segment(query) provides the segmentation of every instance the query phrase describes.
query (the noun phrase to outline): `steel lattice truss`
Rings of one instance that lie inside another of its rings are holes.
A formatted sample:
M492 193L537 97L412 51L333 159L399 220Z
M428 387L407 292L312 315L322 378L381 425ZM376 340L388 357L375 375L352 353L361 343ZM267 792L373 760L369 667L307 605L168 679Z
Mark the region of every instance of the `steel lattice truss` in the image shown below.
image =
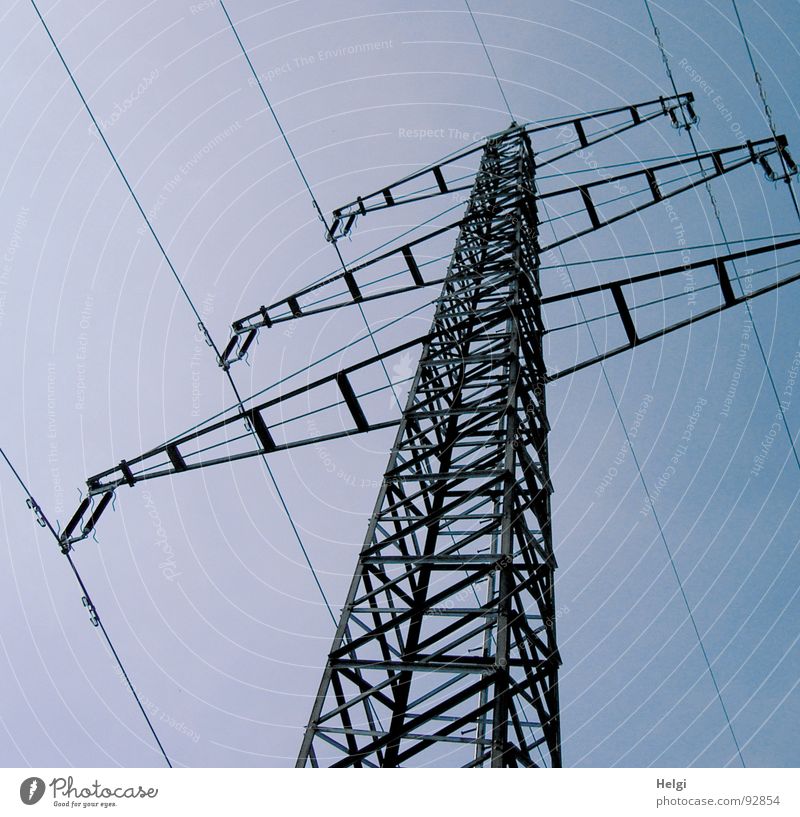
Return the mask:
M417 757L422 763L532 765L541 757L560 766L557 684L558 655L555 638L547 444L535 198L520 180L533 178L531 145L523 131L516 127L487 144L430 333L422 354L301 752L300 763L396 766Z
M333 242L352 231L359 216L471 188L467 209L458 220L386 249L233 322L231 340L217 361L224 370L248 355L259 331L278 324L425 287L442 287L430 332L268 399L246 399L220 415L87 479L89 491L59 536L65 554L92 532L120 486L396 426L397 435L301 748L298 765L397 766L405 764L463 766L561 766L561 758L550 499L545 384L797 281L800 238L764 240L739 251L713 252L688 263L631 275L554 295L541 292L540 255L738 169L757 164L774 180L770 157L777 157L786 173L798 172L782 135L654 163L578 183L567 175L547 182L537 169L659 118L686 129L695 121L689 93L539 125L513 126L479 144L337 209L327 237ZM394 384L375 385L389 363L414 351L420 355L404 410L395 415L373 399ZM538 201L552 202L570 217L557 220L549 245L539 241ZM444 269L425 259L428 244L452 231L456 245ZM480 165L468 185L455 173L460 160L480 155ZM537 142L555 133L556 145L542 150ZM588 347L584 335L588 323L599 328ZM686 307L686 274L691 274L692 303ZM748 267L740 278L737 261Z

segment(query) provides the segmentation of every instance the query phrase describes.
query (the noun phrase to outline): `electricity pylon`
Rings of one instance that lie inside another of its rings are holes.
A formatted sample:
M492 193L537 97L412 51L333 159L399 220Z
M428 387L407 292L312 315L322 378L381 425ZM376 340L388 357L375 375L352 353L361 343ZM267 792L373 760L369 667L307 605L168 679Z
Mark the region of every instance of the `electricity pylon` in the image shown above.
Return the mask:
M536 204L531 188L534 167L530 141L523 128L513 127L486 144L429 336L421 356L301 751L299 764L314 760L320 745L337 764L397 766L415 757L464 765L533 765L531 754L541 745L553 765L560 765L557 676L550 499L540 301Z
M244 401L220 416L87 480L90 491L60 535L65 553L91 533L119 486L397 425L397 434L298 757L298 765L395 766L406 764L462 766L561 766L561 753L553 547L545 384L799 280L783 257L800 239L762 241L736 252L710 253L696 261L554 294L543 293L539 270L541 253L598 230L744 166L758 164L775 180L768 158L777 155L788 174L797 170L781 136L660 162L644 163L624 172L544 188L537 185L536 170L647 122L665 118L678 129L694 122L691 95L683 94L540 125L515 125L475 146L336 210L327 236L332 242L352 231L359 216L471 188L466 210L457 221L378 254L234 322L232 339L217 362L225 369L247 355L258 332L269 326L428 286L442 286L430 332L263 402ZM374 386L389 361L416 348L421 356L401 415L377 417L370 396L393 385ZM414 253L449 230L458 236L445 274L437 274ZM539 202L578 203L548 245L539 239ZM557 347L567 332L568 364L549 366L542 344L547 333ZM481 160L470 186L453 177L458 163L475 153ZM679 311L688 272L706 307ZM590 319L607 345L586 347L579 335ZM740 279L735 264L762 255L767 266ZM560 142L536 155L530 138L556 133ZM386 266L400 262L406 279L387 286ZM578 319L579 304L600 302L600 313ZM316 416L315 433L298 419ZM755 276L766 274L768 282L756 287Z

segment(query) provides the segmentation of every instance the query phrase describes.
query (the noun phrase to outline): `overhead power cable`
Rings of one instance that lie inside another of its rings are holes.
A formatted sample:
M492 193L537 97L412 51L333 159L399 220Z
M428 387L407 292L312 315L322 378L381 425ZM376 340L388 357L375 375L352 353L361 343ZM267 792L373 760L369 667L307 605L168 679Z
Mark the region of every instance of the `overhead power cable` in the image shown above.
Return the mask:
M97 121L84 95L34 0L30 1L53 47L69 77L99 135L135 204L145 222L180 290L197 320L197 325L207 343L214 351L217 361L221 360L219 349L214 341L165 248L154 229L152 224ZM102 621L97 613L82 579L68 551L66 557L77 580L84 591L85 603L94 616L92 620L100 628L113 655L168 765L172 765L135 690L116 650L113 645ZM315 583L332 618L334 617L321 583L289 510L285 499L270 466L262 455L265 467ZM242 407L241 397L230 373L227 369L226 374L234 392L238 405ZM48 521L48 526L58 542L58 537Z
M788 425L783 404L780 398L775 381L749 302L745 301L745 307L759 350L782 423L788 438L791 449L798 471L800 471L800 460L793 436ZM670 66L669 55L664 44L660 31L655 22L650 5L649 0L643 0L671 87L676 88L675 82ZM711 204L720 233L729 252L730 248L727 234L722 221L721 214L710 184L707 180L704 185ZM695 155L699 156L697 145L685 112L682 110L684 121L684 127L689 137ZM733 261L732 265L735 271L737 266ZM772 130L773 138L776 132ZM782 156L781 161L786 165Z
M89 612L91 623L99 629L119 669L122 674L133 697L156 743L168 766L172 769L172 764L156 731L144 707L116 648L115 647L94 603L87 587L69 551L65 555L74 576L81 590L83 603ZM33 511L40 526L46 528L60 547L60 538L46 515L4 450L0 447L0 454L17 481L26 495L28 507Z
M711 664L687 597L670 548L668 544L650 492L644 479L642 471L635 452L615 394L605 368L605 365L601 363L602 374L614 406L616 415L621 425L643 488L652 511L681 595L686 608L709 673L718 697L740 759L744 767L744 761ZM596 353L598 349L596 342L580 301L579 306L585 324ZM563 266L569 277L573 290L574 284L570 268L565 259L563 248L558 246ZM662 54L667 72L671 82L675 86L670 67L665 53L662 48ZM548 221L555 240L555 229L552 222L548 215ZM543 201L545 215L548 214L546 203ZM660 34L656 33L660 44ZM498 81L498 85L502 94L502 88Z
M512 121L514 120L514 116L491 57L481 32L474 14L469 4L469 0L464 1L476 31L478 37L495 80L499 91L501 95L505 106Z
M325 230L326 235L330 237L342 271L347 273L347 266L336 241L331 235L330 227L298 159L279 118L265 90L262 82L239 35L238 31L230 16L224 2L220 0L220 4L229 25L264 100L280 133L289 153L308 193L315 211ZM373 345L375 352L380 355L380 351L365 313L359 302L358 309ZM392 381L382 359L380 364L388 382L392 385ZM396 393L392 386L392 391L396 404L402 409Z
M35 0L31 0L31 4L47 35L72 84L97 131L143 219L158 247L189 306L197 319L198 327L207 339L212 340L198 311L171 260L154 229L152 224L140 202L120 164L97 121L95 116L40 11ZM214 347L218 355L218 350Z
M219 348L213 339L163 244L159 238L139 199L98 123L94 114L34 0L30 1L53 47L70 79L136 206L139 211L180 289L197 320L197 325L209 346L213 349L219 364L222 360ZM262 456L264 465L314 580L332 617L334 617L315 569L289 510L287 504L272 470L266 458ZM239 407L244 411L241 395L228 368L223 367L234 393ZM249 429L254 437L256 431Z
M226 19L277 127L308 193L319 219L324 226L326 235L331 237L331 241L343 272L348 270L338 245L331 235L330 227L304 172L296 154L264 88L261 79L256 70L223 1L220 0L220 5L225 15ZM380 350L375 339L374 334L362 306L358 304L360 314L376 354L380 355ZM402 409L394 384L390 377L382 358L380 364L397 406ZM335 627L338 622L318 580L317 586L321 592L331 618ZM372 715L380 722L371 702L367 699L367 705Z
M603 378L613 404L616 416L624 433L625 439L637 471L638 477L652 513L682 600L687 611L688 616L715 691L741 763L744 768L745 764L739 743L737 739L711 662L698 627L671 549L669 545L653 499L646 481L628 429L621 412L619 401L614 391L604 363L600 362L600 366ZM590 340L596 354L599 354L599 349L590 324L587 318L582 302L578 299L578 304L582 318L582 324L586 326ZM567 273L571 286L575 289L570 267L565 258L562 247L558 247L564 269ZM544 208L547 213L547 203L543 202Z
M746 766L744 757L718 683L686 595L672 555L664 538L664 543L668 552L673 571L680 586L681 593L687 608L722 709L742 767ZM749 303L745 302L745 307L757 341L768 378L781 414L799 470L800 464L791 434L789 431L770 367L753 318ZM669 57L659 29L655 22L649 0L643 0L671 88L677 87L671 70ZM719 208L709 182L705 181L705 186L721 236L726 247L730 253L730 244L722 220ZM682 111L684 118L684 128L687 132L695 155L700 156L686 113ZM653 506L653 512L663 539L663 531ZM653 504L648 491L648 500ZM777 136L773 130L773 137Z
M745 30L736 0L731 1L753 73L755 81L770 131L773 137L777 139L778 135L771 108L768 101L762 77L756 67L749 40ZM779 156L782 164L783 174L783 179L787 185L796 215L800 221L800 208L792 184L792 175L789 171L783 154L779 151Z

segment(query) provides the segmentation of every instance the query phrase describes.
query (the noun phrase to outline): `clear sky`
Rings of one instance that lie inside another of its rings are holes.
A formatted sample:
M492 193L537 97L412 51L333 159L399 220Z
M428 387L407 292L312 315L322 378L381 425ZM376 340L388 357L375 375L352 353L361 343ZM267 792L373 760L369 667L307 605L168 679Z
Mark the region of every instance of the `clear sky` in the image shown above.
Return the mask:
M51 518L66 523L88 474L116 465L231 404L231 391L28 1L9 2L0 16L0 251L4 252L0 282L0 441ZM293 764L334 627L262 463L248 461L120 490L96 537L76 546L76 561L165 746L177 766L252 766ZM800 659L797 649L800 473L782 425L771 435L778 408L742 307L611 361L605 369L633 443L747 765L797 766ZM221 10L214 0L131 3L43 0L39 7L177 270L217 342L224 343L232 320L335 269L337 260ZM736 766L736 751L664 546L599 367L550 386L551 450L565 764L588 766ZM390 2L298 0L269 4L230 0L228 9L325 212L508 124L509 118L462 0ZM7 471L0 472L0 725L0 763L9 766L149 766L163 762L85 607L63 556L30 514L18 486ZM672 94L643 3L632 0L589 3L473 0L472 6L516 119L528 122ZM274 456L274 474L334 610L343 601L391 443L390 431ZM730 0L652 3L679 90L696 92L698 147L737 145L739 133L761 139L768 130ZM796 2L741 0L740 6L777 124L799 156L798 98L800 7ZM704 191L673 200L675 217L662 207L565 248L566 261L718 242L720 236ZM264 333L248 365L236 364L237 385L248 395L365 333L359 314L347 311ZM746 168L714 186L720 213L731 240L800 230L785 188ZM800 292L795 285L753 303L752 311L779 394L793 383ZM661 123L595 152L600 165L689 152L688 136ZM400 208L341 245L347 261L435 211ZM373 304L365 312L375 329L433 296ZM377 335L382 348L427 329L430 309ZM575 286L627 272L573 265ZM317 370L321 373L371 352L363 343ZM786 421L794 434L800 426L800 400L787 398ZM546 289L563 290L564 268L541 273ZM750 473L766 439L770 441L762 470Z

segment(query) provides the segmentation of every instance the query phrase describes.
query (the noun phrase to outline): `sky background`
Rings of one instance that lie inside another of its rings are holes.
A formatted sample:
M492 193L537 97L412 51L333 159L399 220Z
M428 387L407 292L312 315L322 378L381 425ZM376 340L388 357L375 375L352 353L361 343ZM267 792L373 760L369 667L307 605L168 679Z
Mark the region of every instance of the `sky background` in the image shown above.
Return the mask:
M0 12L0 248L4 257L0 282L0 442L51 519L67 522L87 476L142 452L231 404L232 393L28 1L19 0ZM77 545L75 557L96 605L175 766L280 766L293 764L335 629L261 461L250 460L121 490L92 539ZM797 766L800 695L798 543L800 471L781 425L757 476L750 471L776 420L777 406L742 306L608 362L606 371L639 461L748 766ZM220 7L207 3L44 2L39 8L216 343L225 344L231 321L335 269L337 260ZM569 766L737 766L736 751L665 550L600 368L594 367L548 388L553 496L564 761ZM509 119L463 1L343 2L230 0L229 11L324 212L508 125ZM163 762L55 544L35 523L17 483L0 473L0 763L6 766L150 766ZM531 122L672 94L642 2L473 2L474 11L516 119ZM394 431L272 456L275 477L334 610L345 598ZM769 132L729 1L652 3L679 89L696 91L698 147L736 145L740 133L760 139ZM720 241L707 196L697 191L648 212L565 248L566 262ZM779 129L797 146L800 4L742 0L740 6ZM249 395L365 334L358 312L342 311L264 332L248 363L233 367L238 387ZM744 169L714 184L729 239L798 231L786 188L766 181L761 170ZM796 284L757 300L751 307L779 394L794 381L800 295ZM662 121L595 151L600 165L689 152L688 137ZM427 292L367 306L373 328L420 306L414 315L376 335L382 349L428 329ZM398 209L363 225L341 250L348 261L451 203ZM570 268L575 286L680 262L674 252L655 261ZM364 342L312 371L314 377L371 353ZM542 270L546 291L564 291L565 269ZM800 428L800 399L788 399L786 419L793 434ZM737 370L740 345L749 331L749 348ZM683 444L674 472L662 479Z

